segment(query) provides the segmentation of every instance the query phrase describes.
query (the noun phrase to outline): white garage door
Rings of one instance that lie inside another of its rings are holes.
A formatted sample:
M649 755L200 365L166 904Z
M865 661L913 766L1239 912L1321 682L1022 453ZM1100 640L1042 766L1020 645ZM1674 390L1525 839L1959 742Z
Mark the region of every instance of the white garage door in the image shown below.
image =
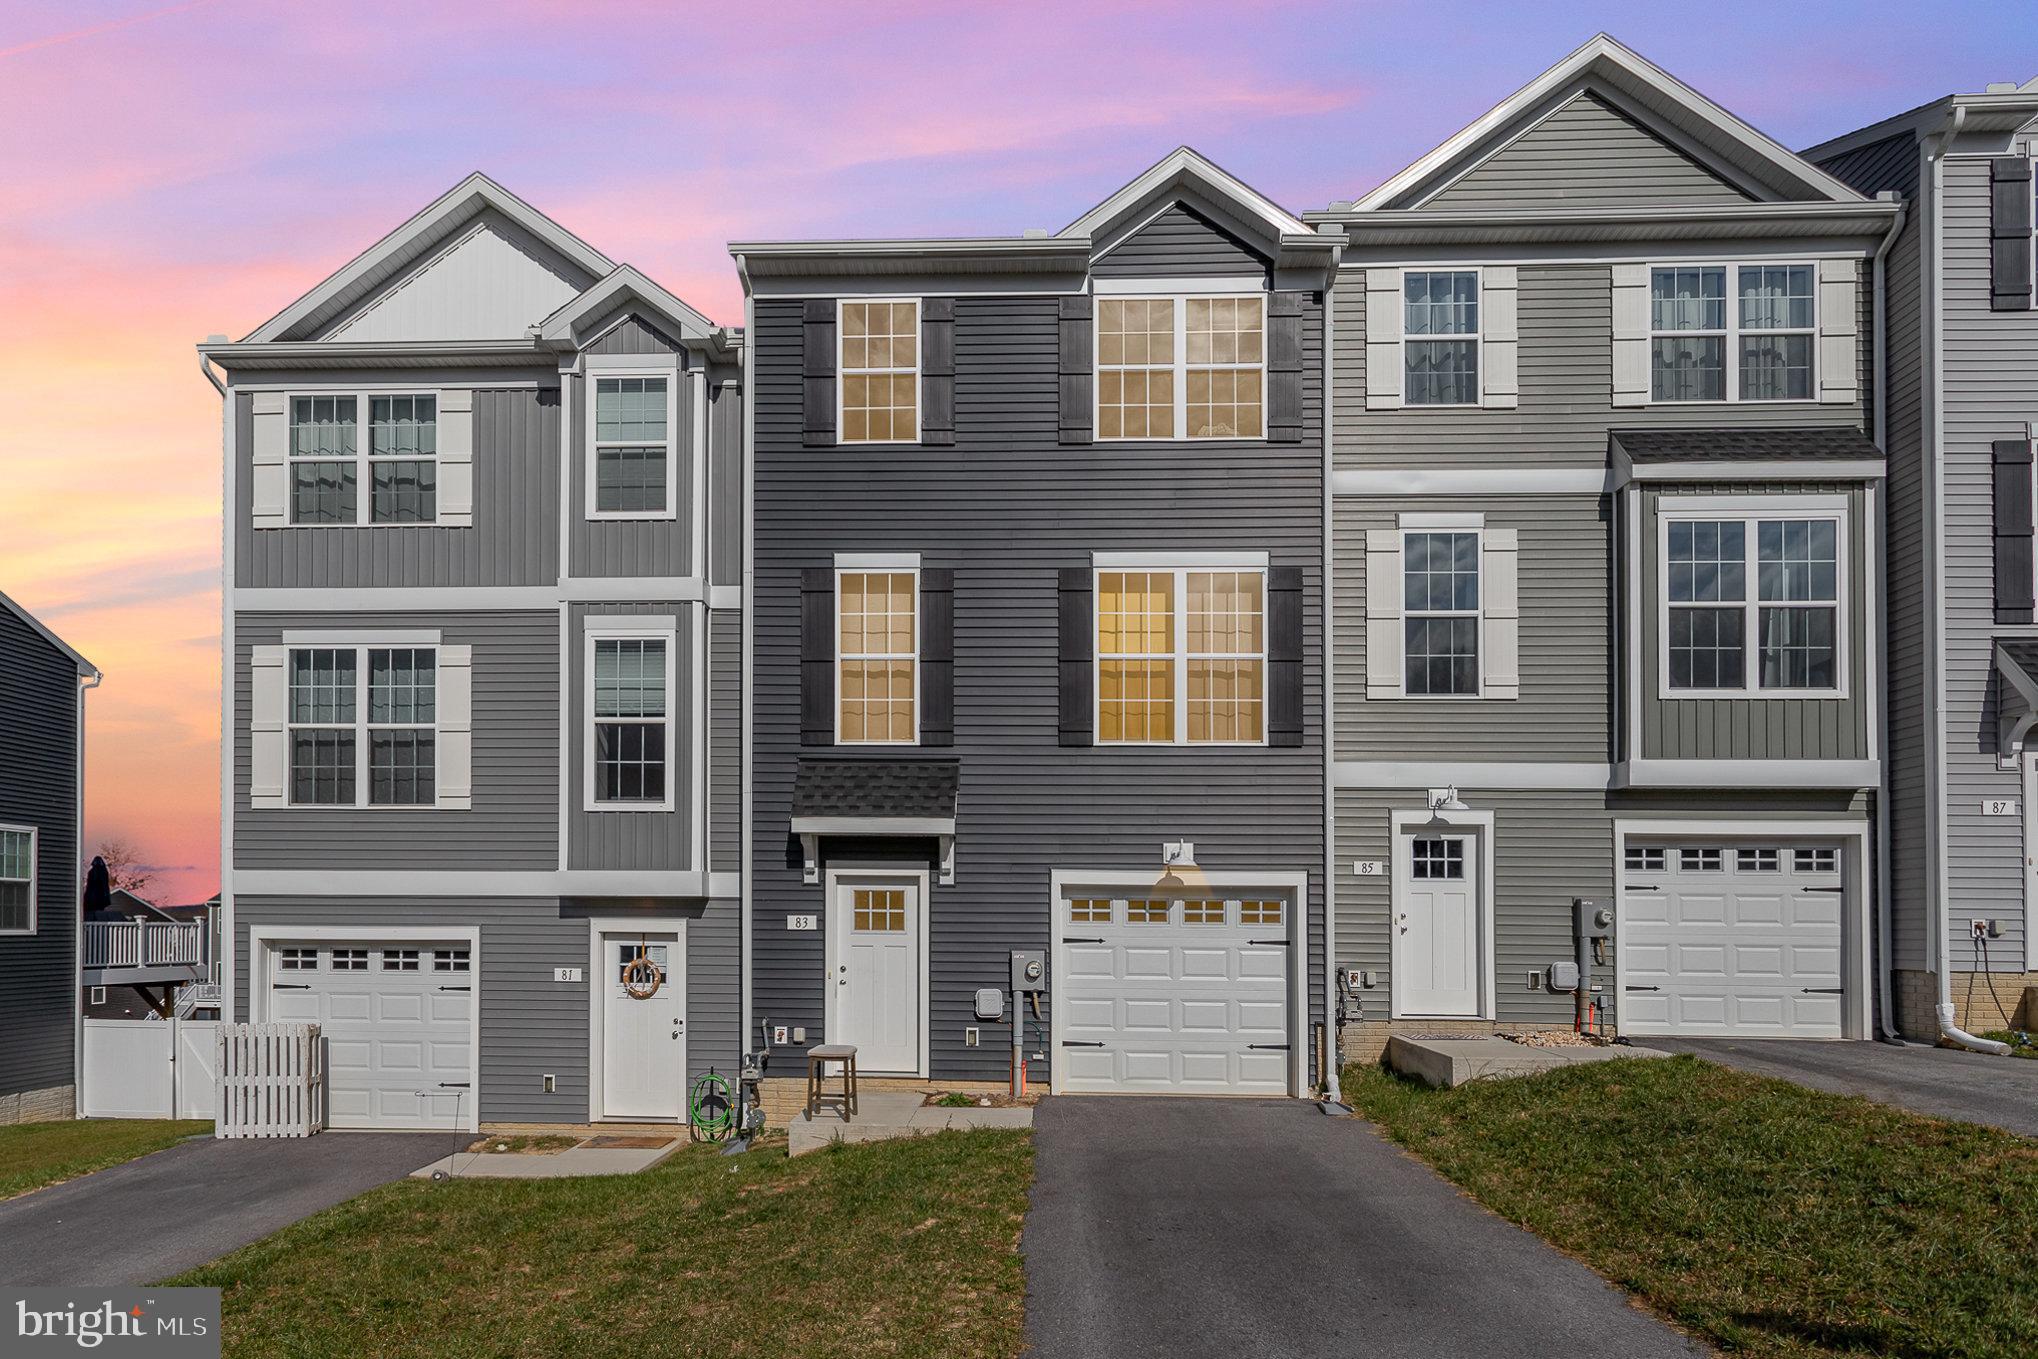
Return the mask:
M1619 1028L1632 1035L1841 1037L1843 1020L1842 921L1845 905L1843 856L1836 842L1782 841L1652 843L1629 839L1625 851L1623 931L1620 943L1624 968Z
M1286 1095L1289 1091L1290 933L1292 902L1282 893L1220 899L1071 897L1060 904L1061 974L1054 982L1054 1003L1060 1015L1061 1089L1070 1092L1113 1092Z
M307 941L271 946L269 1018L281 1022L316 1022L325 1036L328 1124L334 1128L457 1128L475 1123L472 1029L475 978L468 944L457 942L332 943Z

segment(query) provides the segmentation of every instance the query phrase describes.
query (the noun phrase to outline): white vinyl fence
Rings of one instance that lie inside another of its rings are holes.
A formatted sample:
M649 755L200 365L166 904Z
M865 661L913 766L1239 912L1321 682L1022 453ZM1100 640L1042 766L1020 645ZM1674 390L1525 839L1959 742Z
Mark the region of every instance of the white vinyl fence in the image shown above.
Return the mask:
M214 1071L217 1021L86 1019L80 1109L86 1117L207 1119L216 1116Z
M215 1136L221 1138L309 1137L324 1125L323 1046L318 1025L305 1023L239 1024L217 1025Z

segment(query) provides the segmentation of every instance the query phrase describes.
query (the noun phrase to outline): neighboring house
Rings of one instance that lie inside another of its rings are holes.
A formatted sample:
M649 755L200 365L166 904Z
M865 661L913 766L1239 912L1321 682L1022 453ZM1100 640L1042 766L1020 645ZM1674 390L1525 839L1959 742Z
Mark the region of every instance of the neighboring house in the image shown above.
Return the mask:
M978 1016L978 992L1009 988L1014 950L1046 960L1041 1025L1026 1014L1027 1077L1056 1091L1302 1094L1319 1076L1314 1024L1324 1019L1322 637L1324 299L1337 244L1190 150L1178 150L1054 235L731 244L745 290L752 376L754 625L748 892L752 944L748 1016L784 1030L797 1077L801 1043L852 1042L865 1077L1005 1081L1016 1015Z
M1630 1035L1869 1037L1874 1020L1873 812L1879 776L1878 627L1882 459L1869 435L1871 261L1898 208L1864 198L1625 48L1599 36L1364 198L1305 218L1346 236L1333 304L1332 695L1336 962L1351 978L1347 1055L1376 1053L1391 1030L1472 1031L1571 1023L1573 995L1546 984L1546 967L1574 959L1574 898L1612 912L1594 981L1607 1023Z
M473 175L239 342L207 341L200 353L222 372L227 491L223 894L229 1017L251 1021L318 1021L327 1039L328 1110L337 1127L474 1126L477 1121L676 1120L692 1075L738 1062L738 697L742 685L740 341L628 265L619 265L483 176Z
M76 999L81 898L79 855L83 792L84 690L101 682L95 667L5 595L0 595L0 776L0 1124L66 1118L75 1112L80 1033Z
M221 946L218 897L193 905L159 906L122 887L111 891L109 908L86 920L81 1001L86 1019L155 1019L176 1013L198 1018L217 1018L217 987Z
M2032 433L2038 417L2038 315L2033 296L2033 157L2038 154L2038 80L1943 98L1812 148L1803 154L1864 192L1900 194L1908 211L1882 262L1889 472L1888 601L1890 946L1896 970L1897 1014L1905 1034L1931 1039L1945 1022L1975 1031L2038 1023L2022 989L2038 983L2038 930L2033 924L2035 715L2038 711L2038 616L2034 616Z

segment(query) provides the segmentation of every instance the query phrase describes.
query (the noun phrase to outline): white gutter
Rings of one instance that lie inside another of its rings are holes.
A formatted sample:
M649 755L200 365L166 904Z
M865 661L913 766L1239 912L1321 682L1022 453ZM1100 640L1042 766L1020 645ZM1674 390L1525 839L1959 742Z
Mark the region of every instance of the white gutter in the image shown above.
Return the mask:
M1893 980L1893 916L1890 800L1892 787L1889 703L1885 700L1877 706L1877 750L1882 772L1877 792L1876 898L1880 965L1877 971L1879 1025L1883 1041L1901 1043L1892 1014ZM1872 270L1872 345L1878 365L1874 396L1875 442L1887 459L1889 443L1886 422L1889 369L1886 335L1886 258L1905 225L1908 212L1900 199L1898 211L1874 256ZM1872 609L1877 591L1887 599L1888 494L1876 497L1876 536L1883 547L1884 561L1869 563L1877 578L1870 593ZM1885 686L1890 672L1887 607L1876 610L1879 665Z
M754 1036L761 1054L768 1034L753 1035L750 1025L755 1022L753 970L753 801L754 609L755 394L756 390L753 356L757 350L754 294L746 256L736 252L734 260L744 293L744 338L741 355L742 391L742 430L739 462L743 490L742 559L741 571L742 635L739 877L740 993L742 1045L738 1055L750 1051Z

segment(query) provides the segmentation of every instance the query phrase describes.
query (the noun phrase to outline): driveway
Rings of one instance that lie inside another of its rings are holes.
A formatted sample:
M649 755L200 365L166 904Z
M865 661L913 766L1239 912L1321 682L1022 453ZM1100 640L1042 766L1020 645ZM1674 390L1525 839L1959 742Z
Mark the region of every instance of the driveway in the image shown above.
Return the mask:
M1481 1208L1357 1118L1329 1118L1300 1101L1059 1096L1040 1103L1035 1120L1036 1179L1021 1246L1026 1264L1028 1359L1364 1354L1370 1359L1480 1357L1484 1359L1628 1359L1705 1355L1708 1351L1637 1308L1593 1272Z
M1636 1041L1655 1049L1689 1053L1744 1071L1786 1079L1817 1089L1860 1096L1935 1117L1987 1124L2029 1136L2038 1136L2038 1060L1994 1056L1915 1043L1898 1047L1875 1042L1766 1039L1673 1039L1652 1037Z
M444 1154L448 1138L442 1134L329 1132L307 1139L195 1140L0 1204L0 1283L19 1286L122 1286L152 1283L217 1258L311 1214L400 1177Z

